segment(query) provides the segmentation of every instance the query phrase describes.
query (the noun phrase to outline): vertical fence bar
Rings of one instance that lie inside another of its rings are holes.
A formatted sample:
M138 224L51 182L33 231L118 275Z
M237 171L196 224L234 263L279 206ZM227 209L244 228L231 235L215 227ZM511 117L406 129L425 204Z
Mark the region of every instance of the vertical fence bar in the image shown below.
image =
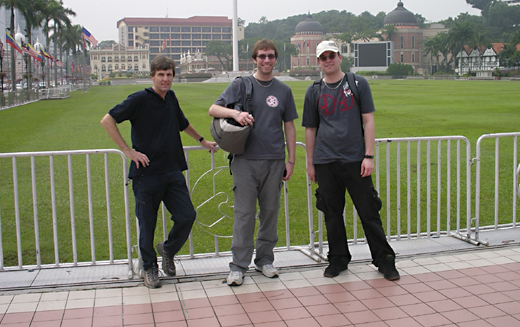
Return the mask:
M96 263L95 242L94 223L93 212L92 195L91 174L90 155L86 153L86 159L87 195L88 208L89 224L90 238L91 256L91 260L94 265Z
M78 263L77 252L77 245L76 234L75 221L74 198L73 182L72 165L72 159L70 153L67 157L68 170L69 196L70 215L71 225L71 232L73 255L73 263L75 267Z
M495 137L495 198L494 196L495 202L494 218L495 222L495 229L498 228L499 205L499 152L499 137Z
M105 152L103 156L104 160L104 166L105 188L106 211L107 213L107 224L109 248L109 256L110 264L114 262L113 236L112 229L112 216L111 211L110 188L109 170L108 165L108 154Z
M396 194L396 220L397 224L396 228L397 238L399 241L401 238L401 170L400 147L401 142L398 142L396 148ZM392 219L387 219L387 238L390 238L391 234L390 225L390 220Z
M407 209L406 213L407 221L407 238L410 239L411 237L411 142L407 140L407 151L406 149L407 157L407 197L406 195L407 201Z
M421 202L422 204L421 197L421 151L420 153L421 145L421 141L418 141L417 146L417 182L416 180L417 186L417 219L417 231L416 229L417 234L416 237L419 238L421 233Z
M54 156L50 155L49 158L50 183L51 197L51 212L52 216L53 234L54 248L55 262L55 266L58 267L60 263L59 256L58 228L57 216L56 197L55 183L54 174Z
M514 175L513 182L513 227L516 227L517 223L517 212L516 214L518 190L517 188L519 177L516 171L515 167L517 166L518 160L518 136L514 136L513 147L514 151L513 156L513 177Z
M13 181L14 201L16 233L17 241L17 246L18 264L20 269L23 267L22 250L21 227L20 224L20 212L19 203L18 186L17 161L15 157L12 158L13 174Z
M442 157L442 145L441 140L438 140L437 143L437 207L436 214L437 212L436 227L436 233L437 237L440 237L441 221L441 215L442 193Z
M41 266L41 259L39 234L39 230L38 225L39 227L38 214L38 202L37 198L36 179L35 164L35 160L34 156L30 156L31 166L31 183L32 191L33 213L33 219L34 227L35 243L36 257L37 267L40 268Z
M386 199L386 220L387 224L386 228L387 232L390 231L391 211L391 183L390 162L391 153L390 148L390 142L387 142L386 145Z
M446 157L446 186L447 184L446 191L446 225L447 223L446 230L448 235L450 234L451 230L451 140L447 140L447 144L446 149L447 150ZM457 160L458 163L461 160Z
M429 139L427 142L427 168L426 166L427 172L427 224L427 237L431 237L431 142Z
M289 213L288 192L287 186L287 182L285 181L283 182L284 198L285 225L286 227L286 249L290 251L290 232Z

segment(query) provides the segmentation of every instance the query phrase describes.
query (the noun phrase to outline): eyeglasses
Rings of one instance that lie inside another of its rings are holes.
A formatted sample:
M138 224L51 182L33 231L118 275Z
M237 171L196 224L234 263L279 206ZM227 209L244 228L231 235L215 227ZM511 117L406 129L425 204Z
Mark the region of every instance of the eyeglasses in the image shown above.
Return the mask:
M269 55L264 54L260 54L255 57L262 60L266 60L264 59L269 58L270 60L274 60L276 58L274 54L267 54Z
M326 61L327 59L327 58L331 60L334 60L335 59L337 54L336 53L332 53L327 56L325 55L321 55L319 58L320 61Z

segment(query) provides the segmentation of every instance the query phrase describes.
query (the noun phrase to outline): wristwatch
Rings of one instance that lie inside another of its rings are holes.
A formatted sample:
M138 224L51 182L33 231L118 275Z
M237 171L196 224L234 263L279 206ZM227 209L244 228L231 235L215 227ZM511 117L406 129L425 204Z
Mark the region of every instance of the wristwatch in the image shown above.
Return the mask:
M364 158L371 159L375 158L374 157L373 155L365 155Z

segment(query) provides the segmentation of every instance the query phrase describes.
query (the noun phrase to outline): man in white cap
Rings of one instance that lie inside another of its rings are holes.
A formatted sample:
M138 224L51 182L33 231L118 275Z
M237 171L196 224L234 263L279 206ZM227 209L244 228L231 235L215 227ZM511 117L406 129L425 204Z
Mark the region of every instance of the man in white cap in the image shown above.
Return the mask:
M323 79L312 84L306 91L302 123L305 128L305 137L307 156L307 172L309 179L318 184L316 192L316 207L324 213L329 247L328 257L329 265L324 272L324 277L337 277L341 271L346 270L351 260L343 216L345 204L345 191L348 191L359 215L371 253L374 264L387 280L396 280L401 277L395 267L395 255L386 238L379 213L382 204L377 192L373 186L371 175L374 170L374 148L375 142L374 105L369 85L365 78L355 75L350 78L341 69L342 56L336 43L332 41L323 41L317 47L318 62L324 75Z

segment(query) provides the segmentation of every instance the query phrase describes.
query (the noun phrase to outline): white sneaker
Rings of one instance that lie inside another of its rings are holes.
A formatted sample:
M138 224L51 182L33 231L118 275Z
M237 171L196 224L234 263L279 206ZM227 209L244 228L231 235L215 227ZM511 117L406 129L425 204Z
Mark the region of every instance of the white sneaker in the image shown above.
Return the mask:
M262 272L263 275L269 278L277 277L278 275L278 270L272 264L268 264L266 265L261 266L263 267L255 266L255 267L257 271Z
M243 283L244 273L240 271L230 271L230 272L227 278L227 284L230 286L239 286Z

